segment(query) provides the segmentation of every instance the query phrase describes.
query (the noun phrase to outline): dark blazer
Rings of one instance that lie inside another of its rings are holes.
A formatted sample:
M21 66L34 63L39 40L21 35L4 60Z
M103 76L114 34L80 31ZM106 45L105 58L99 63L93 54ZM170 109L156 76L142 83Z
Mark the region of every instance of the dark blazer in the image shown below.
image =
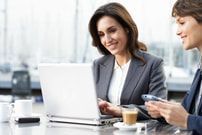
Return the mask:
M188 121L187 125L189 130L193 130L193 134L202 134L202 97L200 100L198 111L198 115L194 115L192 111L193 107L194 107L196 95L199 93L196 93L200 90L201 80L200 69L198 69L196 73L190 89L190 91L188 91L182 103L182 104L184 107L190 114L188 117Z
M141 60L135 59L131 59L131 62L128 71L126 79L124 84L123 89L121 96L121 104L127 105L128 104L144 105L144 102L141 97L142 94L151 94L166 99L167 97L167 91L165 85L165 77L163 69L163 60L147 53L145 52L140 51L136 51L136 55L141 57L146 61L145 65ZM107 101L109 101L108 96L108 91L110 84L111 77L112 77L115 58L113 55L108 55L100 58L94 61L93 70L94 68L94 76L96 84L97 93L98 97Z

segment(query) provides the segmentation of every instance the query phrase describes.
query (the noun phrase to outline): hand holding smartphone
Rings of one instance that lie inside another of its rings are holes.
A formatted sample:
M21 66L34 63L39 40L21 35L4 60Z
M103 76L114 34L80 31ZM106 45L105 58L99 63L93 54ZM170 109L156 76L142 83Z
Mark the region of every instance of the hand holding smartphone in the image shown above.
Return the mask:
M165 100L159 97L154 96L149 94L144 94L141 96L142 98L145 102L150 101L158 101L165 102Z

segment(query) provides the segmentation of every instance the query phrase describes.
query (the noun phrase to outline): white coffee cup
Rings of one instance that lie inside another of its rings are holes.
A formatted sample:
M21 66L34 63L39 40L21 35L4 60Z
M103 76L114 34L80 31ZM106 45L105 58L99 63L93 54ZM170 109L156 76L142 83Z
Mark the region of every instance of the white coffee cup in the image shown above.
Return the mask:
M11 114L11 108L10 103L4 102L0 102L0 122L9 122Z
M13 111L15 116L23 116L21 117L26 116L31 116L32 114L32 100L15 100L14 104L13 105Z

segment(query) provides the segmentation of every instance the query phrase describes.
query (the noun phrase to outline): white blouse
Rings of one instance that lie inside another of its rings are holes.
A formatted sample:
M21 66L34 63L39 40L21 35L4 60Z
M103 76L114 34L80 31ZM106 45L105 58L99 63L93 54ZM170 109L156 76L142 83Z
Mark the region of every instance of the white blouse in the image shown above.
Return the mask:
M108 94L108 97L111 103L116 105L120 105L120 100L124 84L127 74L131 60L130 60L124 65L120 67L116 61L115 59L115 61L112 77L110 83Z

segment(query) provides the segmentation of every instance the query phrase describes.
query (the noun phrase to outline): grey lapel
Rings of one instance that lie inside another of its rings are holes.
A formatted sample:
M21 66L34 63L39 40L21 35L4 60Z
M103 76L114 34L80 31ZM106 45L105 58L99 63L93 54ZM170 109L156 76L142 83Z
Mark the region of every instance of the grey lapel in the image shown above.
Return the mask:
M145 64L141 61L136 59L132 59L130 65L127 75L127 77L124 84L123 91L121 97L121 102L122 100L121 104L128 104L128 103L130 99L130 97L134 91L134 90L136 87L138 83L143 71L144 71L146 66L142 66ZM138 57L140 55L139 53ZM128 100L125 100L126 99Z
M108 98L107 94L108 96L107 92L108 93L109 86L113 71L114 63L115 58L113 56L109 56L109 58L104 63L100 64L100 74L99 72L100 78L100 82L101 88L99 92L99 95L101 95L101 97L107 97L105 100L108 100Z

